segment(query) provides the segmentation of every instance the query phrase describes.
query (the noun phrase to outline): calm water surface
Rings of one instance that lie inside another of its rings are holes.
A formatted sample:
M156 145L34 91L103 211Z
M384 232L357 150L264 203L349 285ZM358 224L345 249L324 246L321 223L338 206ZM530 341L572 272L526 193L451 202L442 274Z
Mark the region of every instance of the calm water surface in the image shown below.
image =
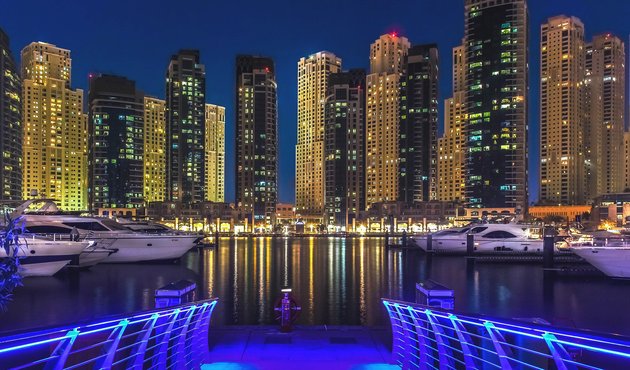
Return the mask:
M539 264L496 264L484 263L468 264L463 257L428 257L421 252L406 250L386 250L380 238L343 239L339 238L249 238L225 239L221 240L219 248L189 252L179 264L154 264L98 265L87 271L62 273L51 278L28 278L16 292L7 312L0 313L0 331L61 324L113 314L154 308L154 289L180 279L197 281L199 298L220 297L220 302L213 317L213 324L274 324L273 307L283 287L291 286L302 309L299 324L388 325L380 297L415 301L415 282L431 278L455 290L455 310L504 317L540 317L558 324L630 335L630 281L613 280L602 276L583 276L545 277Z

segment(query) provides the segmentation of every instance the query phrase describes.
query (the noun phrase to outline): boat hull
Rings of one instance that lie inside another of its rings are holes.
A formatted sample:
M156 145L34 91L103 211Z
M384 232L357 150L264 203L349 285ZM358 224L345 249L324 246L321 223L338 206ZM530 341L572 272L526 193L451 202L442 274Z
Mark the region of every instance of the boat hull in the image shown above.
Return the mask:
M104 263L128 263L149 261L170 260L178 259L195 246L195 244L199 237L194 235L151 235L143 234L138 236L110 239L100 239L98 245L118 250L103 260Z
M52 276L58 272L72 260L67 259L67 260L54 261L46 262L40 262L25 264L26 261L21 261L20 269L19 272L22 277L41 277Z
M630 248L590 247L582 247L570 248L576 254L581 257L608 276L619 278L630 278Z
M475 237L475 253L488 253L500 251L507 251L523 253L524 252L543 252L543 241L536 239L488 239ZM452 253L467 253L467 241L465 237L446 237L436 238L432 240L432 250L437 252ZM414 242L422 249L427 251L427 236L413 237Z
M23 277L38 276L52 276L72 261L78 261L81 252L93 242L85 241L81 242L71 241L60 241L25 237L20 239L20 244L17 255L20 257L20 273ZM0 258L8 256L3 249L0 252Z

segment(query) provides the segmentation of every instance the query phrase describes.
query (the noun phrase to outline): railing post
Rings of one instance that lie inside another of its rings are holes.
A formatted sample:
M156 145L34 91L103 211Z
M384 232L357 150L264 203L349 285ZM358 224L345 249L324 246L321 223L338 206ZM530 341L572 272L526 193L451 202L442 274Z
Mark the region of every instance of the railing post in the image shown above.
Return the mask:
M392 355L394 362L402 366L404 362L405 353L403 351L404 345L405 343L403 329L399 312L394 308L393 304L392 304L384 300L384 304L388 313L392 330Z
M427 354L430 345L427 340L428 336L428 332L426 328L426 324L420 320L418 311L412 307L410 305L408 309L414 322L415 330L415 335L418 341L418 368L423 369L428 369L429 362L433 362Z
M65 339L59 343L51 355L51 358L46 364L44 368L46 370L60 370L64 368L67 359L70 351L79 333L78 329L74 329L66 334L66 339ZM57 357L56 361L52 359L53 357Z
M182 325L178 336L179 338L176 347L176 351L177 353L175 367L178 368L188 368L188 367L185 361L185 345L186 339L188 332L188 328L191 320L193 316L197 310L197 306L191 306L188 313L185 321Z
M467 369L477 369L482 367L476 359L478 356L475 347L470 345L474 345L470 336L465 330L463 325L456 316L451 314L449 317L460 343L464 357L465 364Z
M119 344L121 338L129 322L126 318L117 325L111 333L108 338L108 343L105 344L103 349L106 355L97 361L94 367L96 369L111 369L115 354Z
M437 324L437 319L428 308L424 312L432 329L437 343L439 362L440 369L450 368L454 368L450 355L452 355L452 353L448 346L445 344L443 336L445 336L443 329Z
M167 355L169 343L174 326L179 317L181 309L175 309L171 315L170 321L167 328L163 332L158 349L158 355L154 358L153 365L159 368L166 368Z
M210 319L213 311L216 306L216 302L204 303L202 310L199 314L197 321L195 324L195 334L193 338L193 346L197 347L198 361L200 363L208 359L209 349L208 341L209 339L209 331Z
M509 358L508 354L511 355L511 351L509 347L504 347L503 345L506 341L502 334L498 331L496 329L493 323L489 322L485 322L484 326L488 333L491 339L498 356L500 364L502 369L512 369L512 367L508 360Z
M139 336L138 335L139 342L134 355L133 356L134 360L131 369L138 370L143 368L144 359L146 352L146 348L156 322L159 316L160 315L156 313L152 315L150 320L145 323L144 327L145 333Z
M576 370L577 368L574 364L570 363L565 363L565 360L571 360L572 358L566 350L563 345L557 342L557 338L552 334L548 333L544 333L542 336L546 343L553 357L554 361L556 365L559 370Z

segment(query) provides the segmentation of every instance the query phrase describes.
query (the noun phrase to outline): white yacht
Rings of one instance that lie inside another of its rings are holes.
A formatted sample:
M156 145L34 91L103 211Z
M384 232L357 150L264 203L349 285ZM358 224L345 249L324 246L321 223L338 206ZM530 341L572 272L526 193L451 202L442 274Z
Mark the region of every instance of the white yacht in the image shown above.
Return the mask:
M52 276L72 261L78 261L80 255L83 251L94 243L90 241L54 240L47 238L28 236L19 236L19 242L18 253L16 254L20 257L20 274L25 277L34 276ZM6 251L0 247L0 258L7 257Z
M543 240L527 225L512 223L499 224L485 223L483 224L471 224L464 227L442 230L432 234L432 249L438 252L459 253L463 253L467 251L467 234L474 234L474 244L476 252L510 251L519 252L541 252L543 249ZM425 251L427 250L427 235L412 237L416 244Z
M60 213L52 200L31 200L16 209L16 213L24 215L27 232L41 234L70 234L77 233L79 239L88 238L97 242L99 248L117 249L117 252L109 255L103 262L110 263L119 263L178 259L194 246L201 236L194 234L172 231L167 233L151 234L132 231L112 219L96 217L85 217ZM44 202L44 205L34 212L28 212L27 208L34 202Z
M630 278L630 243L622 243L614 242L606 246L588 246L572 247L569 249L608 276L619 278Z

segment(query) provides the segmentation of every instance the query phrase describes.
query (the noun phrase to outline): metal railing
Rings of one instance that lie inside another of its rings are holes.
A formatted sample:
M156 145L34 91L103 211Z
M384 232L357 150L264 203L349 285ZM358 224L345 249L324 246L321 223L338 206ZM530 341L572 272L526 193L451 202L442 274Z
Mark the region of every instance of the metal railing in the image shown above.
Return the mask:
M208 359L208 331L211 315L218 299L209 299L174 307L112 317L74 326L59 327L25 332L0 338L0 369L83 369L87 368L104 369L114 368L129 369L190 369L197 368Z
M436 308L398 301L383 299L391 322L393 337L393 360L404 369L554 369L630 369L630 339L614 335L594 334L587 331L563 329L534 323L529 321L494 319L481 316L464 315Z

